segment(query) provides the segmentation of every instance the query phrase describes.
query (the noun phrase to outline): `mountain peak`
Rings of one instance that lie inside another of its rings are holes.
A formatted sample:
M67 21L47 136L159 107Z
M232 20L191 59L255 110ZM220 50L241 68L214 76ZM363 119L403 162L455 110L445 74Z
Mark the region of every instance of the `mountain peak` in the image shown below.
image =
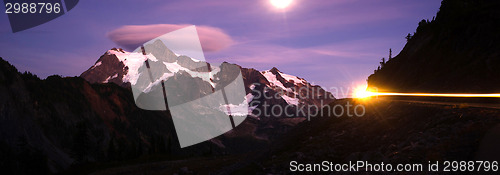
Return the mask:
M109 49L111 50L123 53L127 52L125 51L121 48L111 48L113 49Z
M282 72L280 71L275 67L274 67L268 71L272 72L273 74L277 74Z

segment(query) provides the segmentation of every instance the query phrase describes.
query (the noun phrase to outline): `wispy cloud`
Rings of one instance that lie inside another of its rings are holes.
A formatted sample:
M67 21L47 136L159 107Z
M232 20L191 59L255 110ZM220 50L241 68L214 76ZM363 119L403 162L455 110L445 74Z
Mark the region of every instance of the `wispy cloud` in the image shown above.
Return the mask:
M142 44L150 40L167 33L189 26L188 24L154 24L150 25L129 25L123 26L108 33L107 36L114 42L118 45L123 47L128 50L132 50L136 48ZM219 28L208 26L197 26L198 33L202 47L205 52L211 52L218 51L224 49L228 47L234 43L233 39L221 29Z

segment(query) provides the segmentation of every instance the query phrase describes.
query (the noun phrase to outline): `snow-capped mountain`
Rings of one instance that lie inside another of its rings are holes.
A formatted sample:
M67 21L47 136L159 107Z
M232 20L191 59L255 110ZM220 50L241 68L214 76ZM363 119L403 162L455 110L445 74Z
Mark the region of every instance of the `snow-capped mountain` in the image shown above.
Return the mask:
M159 70L164 75L153 75L153 77L163 77L168 85L168 79L172 78L176 80L183 79L187 81L193 81L192 86L217 88L224 87L232 81L231 76L235 73L227 72L235 67L240 69L246 93L245 100L249 103L240 109L236 105L231 107L233 116L239 112L247 114L248 113L250 117L242 123L238 132L230 131L223 136L229 138L249 135L254 138L270 140L288 131L288 129L305 120L305 118L320 109L324 105L331 103L335 99L333 95L319 86L311 84L302 78L284 73L274 67L269 70L261 71L251 68L242 68L241 66L224 62L219 66L212 66L208 63L177 54L166 48L164 53L154 55L165 55L165 58L154 58L152 54L145 55L141 53L129 52L114 48L107 51L86 71L80 76L91 83L113 83L123 87L131 89L132 84L141 83L138 73L141 65L145 60L149 60L151 69ZM203 92L185 91L181 100L190 100L184 98L198 98L213 92ZM147 81L152 88L157 81L153 82ZM220 110L225 112L226 107L221 106ZM187 87L185 89L208 89ZM176 98L171 96L167 94L167 98ZM160 42L157 46L163 46ZM167 60L161 62L156 60Z
M287 108L288 109L295 110L303 106L313 105L320 106L328 104L334 99L333 95L321 88L320 86L312 85L302 78L284 73L273 67L272 69L264 71L259 71L249 68L243 68L240 67L246 88L247 96L247 100L253 102L250 109L255 109L256 106L266 106L283 105L296 106ZM135 52L128 52L121 49L114 48L109 50L98 59L95 64L86 71L81 74L81 77L92 83L114 83L123 87L130 88L131 84L137 84L139 67L147 60L156 60L151 54L145 55ZM211 70L205 69L209 63L173 53L172 51L166 49L168 60L160 65L155 65L157 69L163 69L157 72L163 72L162 78L167 79L177 74L187 73L191 77L199 77L202 81L198 83L216 88L220 68L216 66L210 66ZM160 81L151 82L151 87ZM303 113L299 113L298 116L303 116ZM233 65L228 63L221 64Z

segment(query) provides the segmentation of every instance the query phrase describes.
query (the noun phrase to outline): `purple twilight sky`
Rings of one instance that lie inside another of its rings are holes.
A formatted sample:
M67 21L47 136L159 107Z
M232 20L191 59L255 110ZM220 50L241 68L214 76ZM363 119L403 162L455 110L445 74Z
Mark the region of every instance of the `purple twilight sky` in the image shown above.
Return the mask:
M382 57L388 57L389 48L393 49L393 56L398 54L405 44L405 35L414 32L419 21L423 19L433 19L440 6L440 0L293 0L292 4L284 9L279 9L271 5L270 0L237 1L233 0L123 0L117 1L81 0L75 8L59 18L37 27L12 34L6 13L0 14L0 56L14 65L21 71L30 71L44 78L49 75L77 76L94 64L103 53L114 47L121 47L130 50L138 43L162 33L190 24L197 25L206 59L210 62L220 62L225 61L260 70L265 70L276 67L283 72L301 77L314 84L320 85L328 90L335 87L347 89L365 82L367 77L376 69Z

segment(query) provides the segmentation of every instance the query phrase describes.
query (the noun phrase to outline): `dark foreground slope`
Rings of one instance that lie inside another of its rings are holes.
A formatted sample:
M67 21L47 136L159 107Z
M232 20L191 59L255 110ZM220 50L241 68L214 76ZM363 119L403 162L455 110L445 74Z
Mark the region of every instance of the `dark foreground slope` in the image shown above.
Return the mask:
M376 87L381 91L412 92L447 92L468 93L472 92L483 93L500 93L500 1L494 0L444 0L435 19L431 21L421 21L415 33L397 56L390 60L378 71L368 78L368 87Z
M366 108L366 115L359 117L349 117L345 115L341 117L327 116L312 118L310 122L304 122L299 125L284 139L274 145L263 159L240 170L245 171L255 169L260 172L273 173L290 173L290 161L296 161L300 163L319 163L326 161L342 164L351 161L368 161L373 164L382 162L395 164L406 163L416 163L423 164L425 171L428 161L462 161L475 160L478 153L481 142L490 129L500 122L500 109L471 107L465 105L441 105L411 102L392 101L392 100L379 98L362 102L350 100L338 100L330 105L333 106L339 104L343 106L348 102L352 104L363 104ZM500 155L492 150L483 150L493 154Z
M171 161L144 163L101 170L94 173L99 175L118 174L140 174L146 172L150 174L170 174L174 173L211 174L225 173L230 174L305 174L298 172L291 172L290 162L295 161L302 164L312 163L320 164L324 161L329 161L336 164L347 164L351 161L367 161L373 164L392 164L396 170L396 165L405 163L422 164L423 172L427 171L428 161L452 161L487 160L477 157L482 151L494 157L500 155L496 148L481 148L481 144L488 132L500 122L500 109L476 107L471 107L466 105L444 104L439 105L416 102L403 102L380 98L366 101L358 101L346 99L338 100L330 105L331 108L337 105L364 105L366 110L365 116L357 117L349 117L346 112L341 116L328 115L312 117L310 121L304 121L295 127L283 137L277 140L267 148L251 154L233 155ZM364 169L360 167L359 172L314 172L320 174L328 174L333 173L344 174L348 173L361 174L366 174ZM469 174L467 171L455 174ZM391 172L378 172L384 175ZM434 174L442 174L442 172L434 172ZM340 115L340 110L335 112ZM351 108L350 114L354 113ZM443 165L440 165L442 171Z
M62 78L58 76L50 76L44 81L29 73L20 74L15 67L0 58L0 135L1 155L0 166L1 170L7 174L43 174L49 172L56 172L86 162L117 160L136 157L144 154L162 151L169 152L176 150L180 146L171 140L176 139L172 127L168 112L151 112L138 109L133 102L131 92L112 84L100 85L92 85L80 78ZM170 150L158 150L159 145L164 146ZM164 140L164 144L158 142Z
M69 78L62 78L58 76L51 76L43 81L30 73L20 74L16 68L0 58L0 171L4 174L43 174L53 172L58 172L90 163L113 162L155 156L160 156L164 159L181 159L185 157L205 156L247 151L260 148L266 141L252 136L248 128L254 125L255 120L249 119L235 129L232 135L224 135L196 145L181 149L177 139L169 111L148 111L137 108L130 90L111 83L107 84L91 84L79 77ZM89 171L93 169L79 169Z

